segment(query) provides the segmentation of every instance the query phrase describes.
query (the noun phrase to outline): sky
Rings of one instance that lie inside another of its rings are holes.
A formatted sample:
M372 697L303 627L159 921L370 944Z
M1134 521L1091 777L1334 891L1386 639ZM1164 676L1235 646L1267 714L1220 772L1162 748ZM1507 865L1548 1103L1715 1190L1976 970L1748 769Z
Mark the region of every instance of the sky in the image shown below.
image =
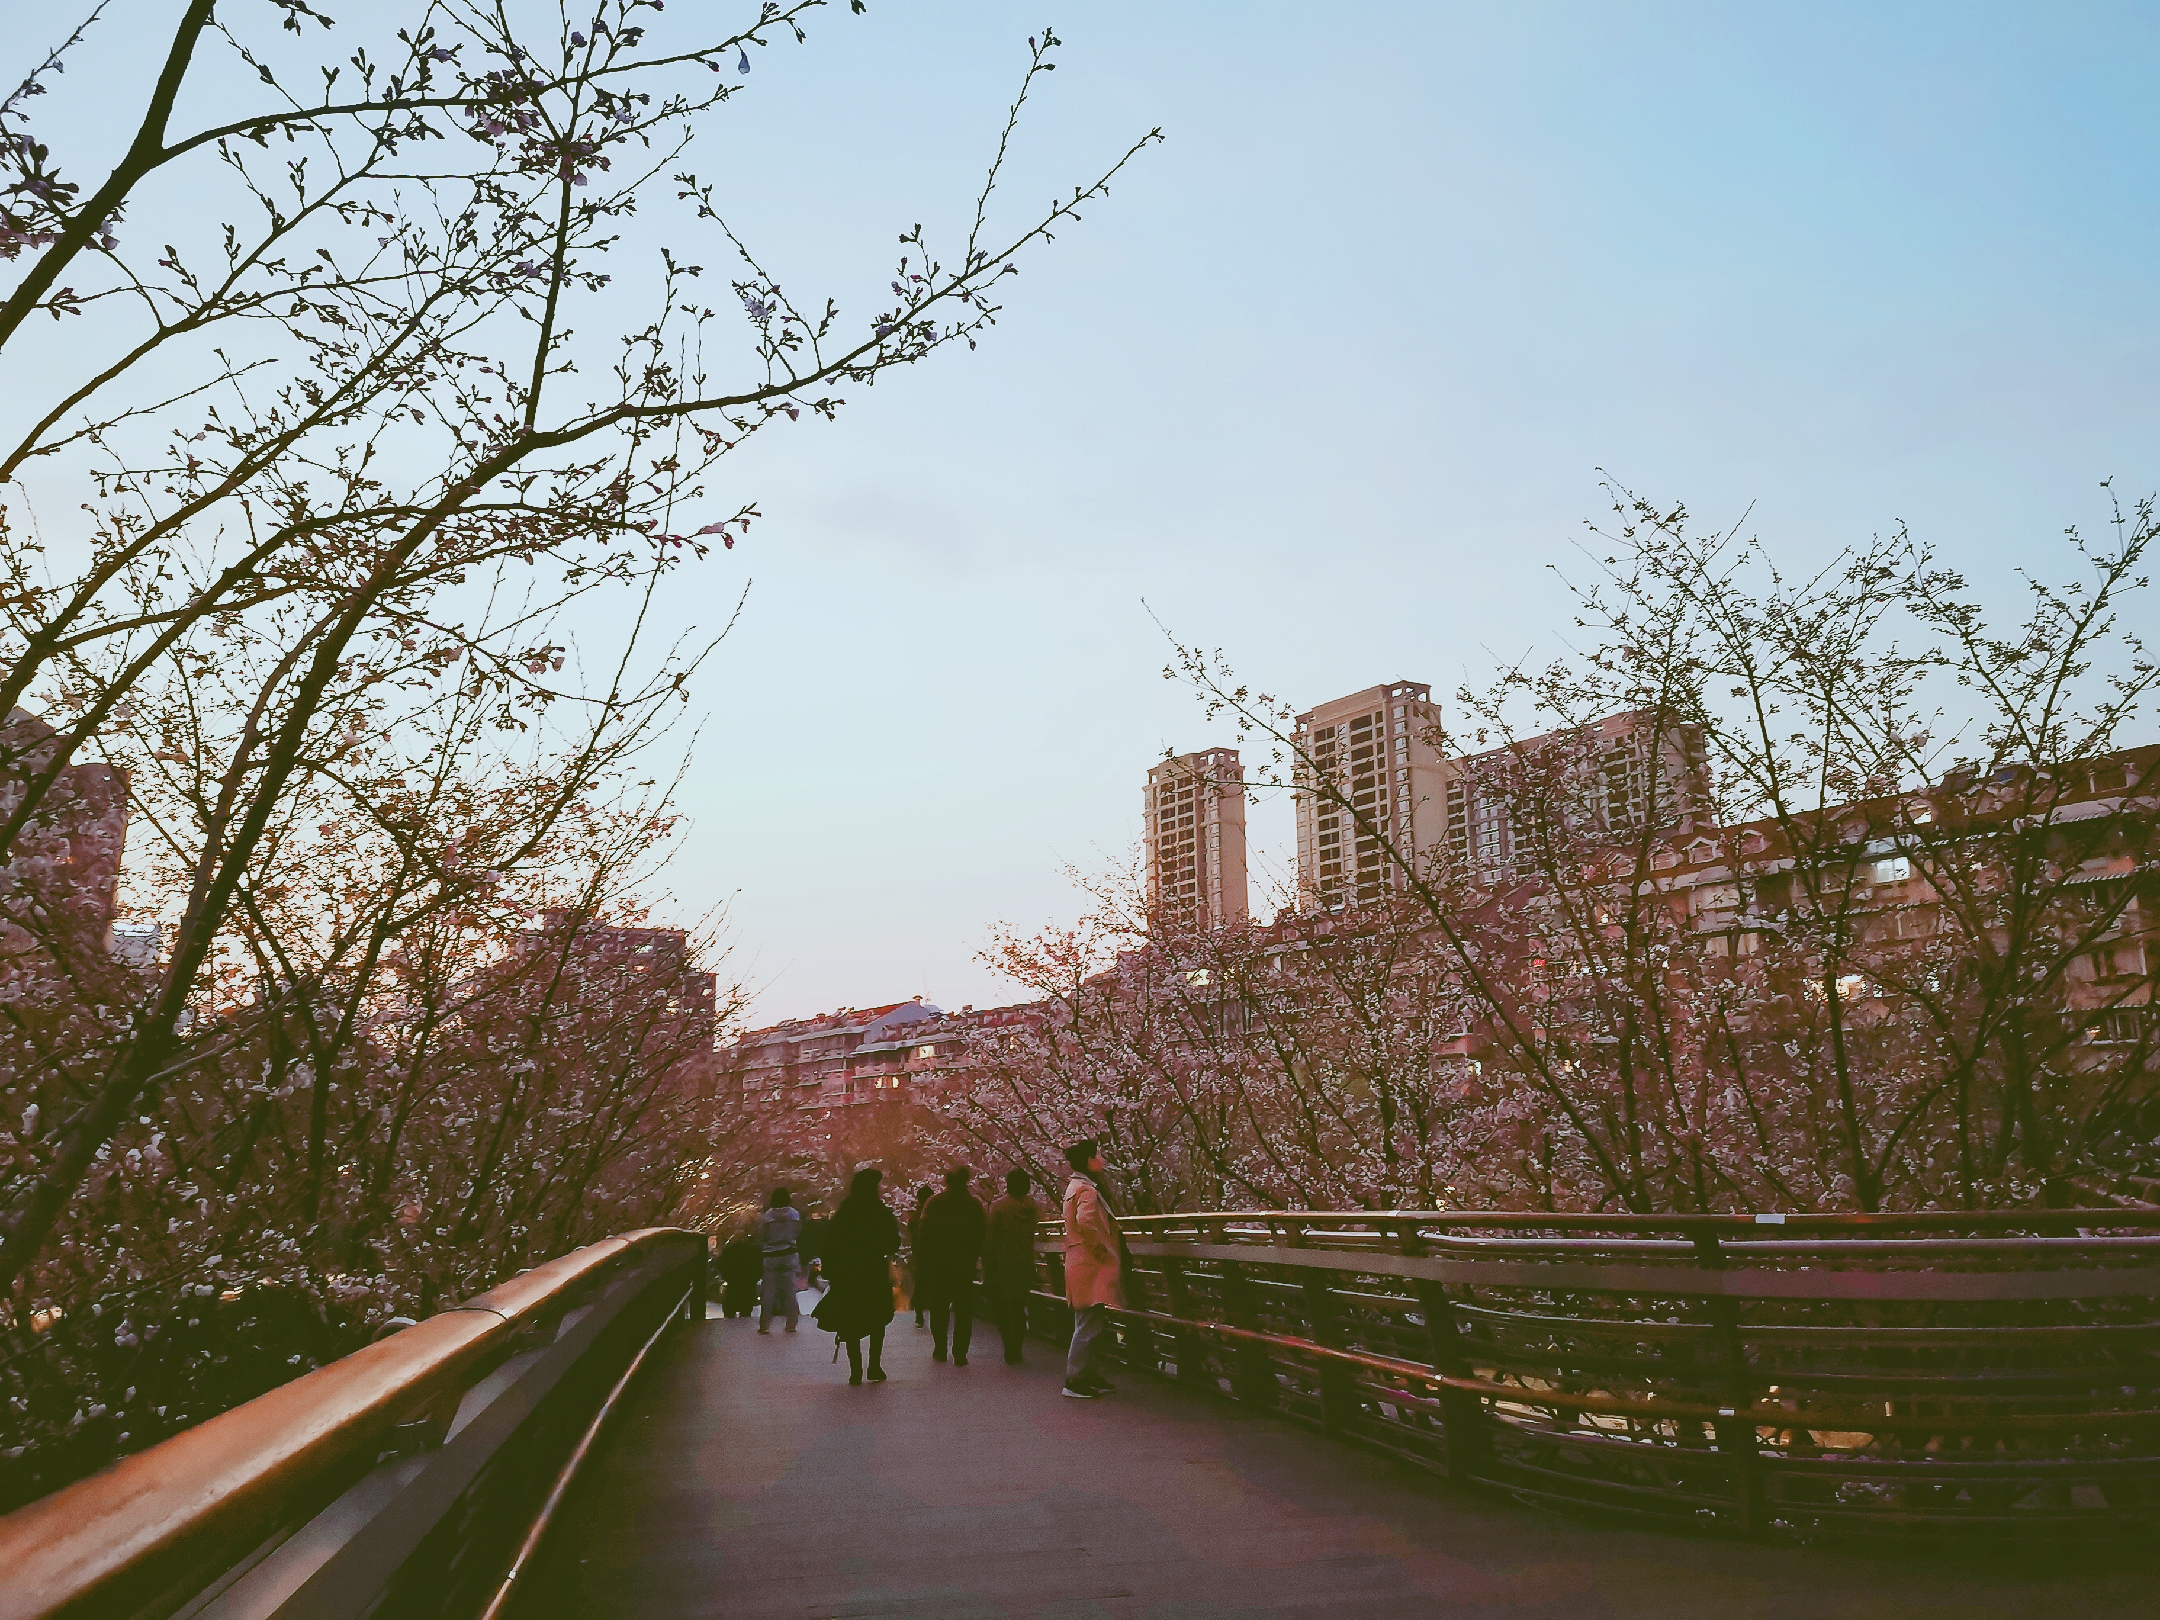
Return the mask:
M1236 741L1162 672L1170 634L1222 651L1245 678L1305 704L1405 676L1442 693L1566 634L1561 582L1609 476L1717 522L1749 521L1782 557L1819 558L1902 521L1986 582L2106 513L2102 479L2134 493L2160 484L2160 322L2153 299L2160 197L2160 11L2107 7L1373 6L1328 25L1312 7L1156 4L1091 6L1064 25L1062 66L1024 128L1017 208L1159 124L1167 139L1010 287L1007 315L982 350L884 381L833 425L761 449L744 480L770 518L715 577L753 581L746 614L707 680L713 712L684 797L695 826L671 876L682 895L731 896L736 968L758 983L761 1017L926 994L947 1006L1014 998L977 958L996 922L1033 929L1079 910L1064 869L1122 862L1138 842L1141 778L1159 755ZM1032 11L880 7L773 66L775 100L823 118L793 156L846 221L949 216L993 128ZM1276 800L1251 810L1261 871L1289 860L1290 807ZM776 235L805 239L784 195L758 196Z
M1031 101L999 199L1008 223L1101 169L1152 126L1166 138L1011 282L989 338L853 393L839 420L761 436L731 467L716 506L754 498L765 517L745 543L683 575L668 605L681 624L718 625L748 584L743 616L698 684L702 728L680 800L690 824L667 880L682 916L729 907L730 972L750 982L761 1021L924 994L947 1007L1015 999L980 959L995 926L1045 927L1081 908L1067 875L1131 858L1145 770L1164 753L1235 743L1164 670L1171 637L1221 650L1244 678L1305 705L1402 677L1447 693L1528 652L1560 650L1569 626L1562 582L1608 477L1720 526L1743 519L1783 560L1819 560L1902 521L2011 605L2014 568L2109 512L2102 480L2133 496L2159 487L2160 9L2110 5L1286 5L1097 0L1060 21L1060 66ZM880 0L814 21L808 47L768 50L695 159L739 228L796 288L869 311L909 223L963 224L1042 8ZM1289 857L1289 805L1252 808L1258 891Z

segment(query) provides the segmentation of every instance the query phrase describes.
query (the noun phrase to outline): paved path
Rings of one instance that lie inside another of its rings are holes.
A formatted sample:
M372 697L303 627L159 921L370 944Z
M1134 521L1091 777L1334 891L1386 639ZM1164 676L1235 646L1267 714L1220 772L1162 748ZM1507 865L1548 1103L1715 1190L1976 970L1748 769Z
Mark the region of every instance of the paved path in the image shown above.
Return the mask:
M932 1363L927 1335L903 1315L890 1332L887 1385L850 1388L823 1332L758 1337L751 1322L713 1320L664 1340L547 1543L520 1617L926 1620L1188 1620L1641 1617L1645 1620L1964 1620L1975 1615L2084 1620L2160 1613L2153 1573L1990 1564L1980 1550L1898 1557L1728 1543L1573 1519L1454 1489L1409 1467L1288 1424L1135 1377L1101 1403L1063 1400L1049 1350L1031 1343L1027 1368L1003 1366L993 1332L966 1369Z

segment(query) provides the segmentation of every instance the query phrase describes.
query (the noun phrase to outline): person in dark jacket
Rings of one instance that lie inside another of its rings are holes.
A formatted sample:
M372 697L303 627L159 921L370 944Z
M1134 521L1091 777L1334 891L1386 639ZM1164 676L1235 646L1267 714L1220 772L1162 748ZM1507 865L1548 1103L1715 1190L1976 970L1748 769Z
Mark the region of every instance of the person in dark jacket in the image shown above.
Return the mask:
M914 1256L917 1233L922 1211L938 1190L927 1182L916 1189L914 1207L909 1215L907 1223L908 1271L908 1293L914 1312L914 1325L919 1329L926 1325L926 1307L918 1284Z
M720 1251L718 1269L723 1288L722 1300L724 1316L745 1318L757 1307L763 1267L762 1251L758 1239L746 1229L727 1242Z
M1010 1365L1022 1365L1028 1305L1037 1281L1035 1242L1043 1211L1029 1195L1032 1181L1027 1171L1015 1167L1005 1177L1006 1196L990 1206L982 1265L986 1295L1003 1343L1005 1362Z
M844 1344L850 1361L850 1385L886 1381L880 1358L886 1329L895 1313L891 1263L900 1246L899 1223L880 1198L881 1171L869 1167L854 1174L845 1197L822 1231L823 1265L830 1287L814 1311L816 1321ZM869 1340L868 1368L865 1372L862 1341Z
M946 1362L949 1329L953 1365L966 1367L972 1332L973 1285L986 1234L986 1215L981 1205L967 1189L970 1171L957 1166L944 1174L945 1189L926 1204L917 1225L915 1268L917 1289L929 1307L933 1337L933 1360Z

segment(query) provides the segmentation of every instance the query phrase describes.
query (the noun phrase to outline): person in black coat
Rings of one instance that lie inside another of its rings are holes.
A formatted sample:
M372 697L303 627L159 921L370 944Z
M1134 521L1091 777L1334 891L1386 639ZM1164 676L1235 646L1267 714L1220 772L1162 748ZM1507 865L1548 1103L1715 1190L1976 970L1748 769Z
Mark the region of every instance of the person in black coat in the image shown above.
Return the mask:
M972 1327L973 1291L976 1269L983 1252L987 1221L986 1213L967 1188L970 1171L957 1166L944 1175L945 1191L928 1201L917 1224L915 1255L916 1284L921 1298L928 1302L934 1341L933 1358L940 1363L947 1360L948 1327L951 1333L952 1363L957 1366L967 1366Z
M886 1328L895 1314L891 1262L900 1247L899 1223L879 1197L881 1172L871 1167L855 1173L847 1194L822 1231L824 1272L830 1286L813 1313L820 1326L835 1334L848 1351L851 1386L865 1382L862 1340L869 1339L867 1379L872 1383L886 1380L880 1361Z
M1037 1285L1036 1237L1044 1213L1029 1195L1033 1181L1026 1170L1015 1167L1005 1177L1006 1196L990 1207L983 1259L983 1277L991 1315L1002 1337L1006 1364L1021 1365L1031 1297Z
M747 1317L756 1308L763 1267L762 1252L757 1238L746 1230L727 1242L720 1251L718 1269L723 1288L722 1302L724 1314L729 1317Z
M907 1288L914 1314L914 1325L919 1329L926 1325L926 1303L922 1295L915 1269L914 1252L922 1211L937 1191L936 1187L926 1183L915 1189L914 1206L907 1220Z

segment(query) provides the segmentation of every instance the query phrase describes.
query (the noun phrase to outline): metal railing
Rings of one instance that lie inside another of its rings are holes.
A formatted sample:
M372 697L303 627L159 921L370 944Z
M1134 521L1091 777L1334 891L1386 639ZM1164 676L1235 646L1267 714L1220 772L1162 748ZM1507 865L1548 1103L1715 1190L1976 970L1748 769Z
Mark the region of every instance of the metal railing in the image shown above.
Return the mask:
M500 1615L573 1470L638 1362L678 1314L703 1319L707 1244L702 1234L655 1228L608 1239L531 1270L0 1519L0 1620L71 1616L215 1619L240 1614L319 1617Z
M1117 1336L1126 1363L1380 1447L1448 1477L1532 1500L1753 1535L1932 1534L1955 1530L2051 1538L2148 1539L2160 1525L2160 1211L2090 1210L1864 1216L1569 1216L1538 1214L1226 1212L1123 1220L1131 1255ZM1061 1240L1041 1243L1062 1294Z

